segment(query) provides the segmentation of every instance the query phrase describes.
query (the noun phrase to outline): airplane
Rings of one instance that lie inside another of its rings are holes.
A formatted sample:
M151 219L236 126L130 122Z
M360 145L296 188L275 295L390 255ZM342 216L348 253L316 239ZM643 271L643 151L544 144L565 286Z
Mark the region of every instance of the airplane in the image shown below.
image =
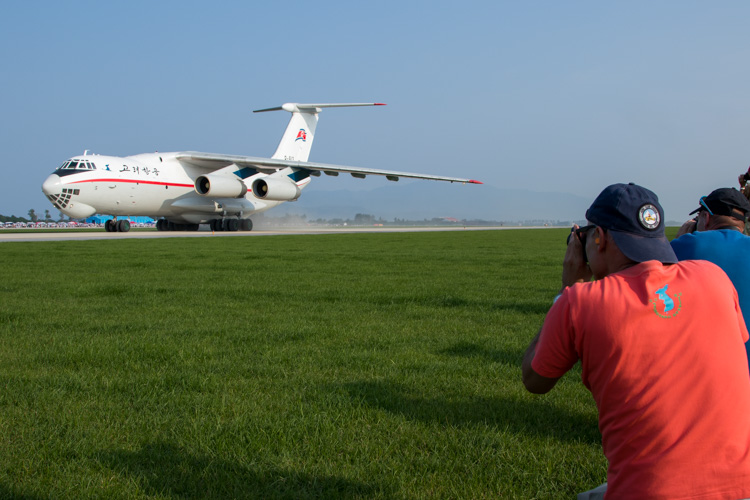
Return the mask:
M320 111L325 108L384 105L380 103L358 103L314 104L286 103L278 107L255 110L255 113L284 110L291 113L290 120L273 157L266 158L195 152L148 153L122 157L106 156L88 153L68 159L42 182L42 190L55 208L71 218L84 218L97 214L114 216L104 224L107 232L128 232L131 226L126 216L147 216L157 219L156 228L161 231L197 231L200 224L209 224L212 231L250 231L253 225L251 217L288 201L297 200L313 176L319 177L322 173L333 177L345 172L358 179L375 174L396 182L400 177L475 184L483 184L477 180L308 162Z

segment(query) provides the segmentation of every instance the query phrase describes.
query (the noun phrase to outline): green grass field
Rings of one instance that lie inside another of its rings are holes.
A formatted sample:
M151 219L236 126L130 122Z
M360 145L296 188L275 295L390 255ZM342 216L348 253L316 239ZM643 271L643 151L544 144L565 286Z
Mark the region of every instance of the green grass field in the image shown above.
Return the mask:
M525 348L538 329L559 287L566 229L403 233L23 243L0 243L3 270L0 285L0 498L555 498L568 498L605 480L606 462L601 452L595 407L576 370L564 377L552 393L541 397L526 393L520 381L520 364Z

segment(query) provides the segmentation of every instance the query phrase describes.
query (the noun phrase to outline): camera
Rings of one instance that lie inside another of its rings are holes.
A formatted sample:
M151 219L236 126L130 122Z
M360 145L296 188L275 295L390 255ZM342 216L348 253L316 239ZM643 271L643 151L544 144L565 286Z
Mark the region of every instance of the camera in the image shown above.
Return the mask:
M571 228L571 231L567 237L566 244L570 244L570 238L574 233L581 243L583 262L588 264L588 260L585 247L586 243L586 236L589 230L594 228L597 226L592 224L577 228Z

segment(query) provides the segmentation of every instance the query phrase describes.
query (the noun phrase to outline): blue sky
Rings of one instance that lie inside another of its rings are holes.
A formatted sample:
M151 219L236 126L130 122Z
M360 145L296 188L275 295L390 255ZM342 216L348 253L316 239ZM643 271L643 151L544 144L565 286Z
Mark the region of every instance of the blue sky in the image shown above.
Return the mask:
M12 2L4 5L0 25L0 53L3 65L0 81L0 144L4 153L0 191L0 214L26 215L29 208L58 215L40 191L44 178L69 157L85 151L122 156L145 152L190 150L269 157L273 152L288 119L287 113L251 114L251 110L293 102L386 102L388 107L324 110L310 161L468 177L499 188L568 193L592 199L609 183L634 181L657 192L670 220L685 220L700 196L719 186L736 186L736 177L750 165L750 2L646 1L618 2L580 1L494 1L488 2L194 2ZM378 178L359 179L317 178L307 190L374 189L388 182Z

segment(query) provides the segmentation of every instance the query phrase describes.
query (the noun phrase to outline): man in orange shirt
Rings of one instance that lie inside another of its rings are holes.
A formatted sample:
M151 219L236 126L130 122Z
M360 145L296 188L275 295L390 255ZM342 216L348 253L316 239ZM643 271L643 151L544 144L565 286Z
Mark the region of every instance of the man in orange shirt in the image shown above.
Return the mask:
M664 215L655 193L634 184L615 184L604 189L585 214L590 224L575 231L568 244L562 272L563 290L556 298L541 329L528 348L523 361L523 383L533 393L549 392L559 379L580 360L582 364L582 379L597 404L603 449L609 464L606 484L578 498L733 499L750 497L750 390L744 346L748 334L733 285L721 268L704 261L678 261L664 233Z

